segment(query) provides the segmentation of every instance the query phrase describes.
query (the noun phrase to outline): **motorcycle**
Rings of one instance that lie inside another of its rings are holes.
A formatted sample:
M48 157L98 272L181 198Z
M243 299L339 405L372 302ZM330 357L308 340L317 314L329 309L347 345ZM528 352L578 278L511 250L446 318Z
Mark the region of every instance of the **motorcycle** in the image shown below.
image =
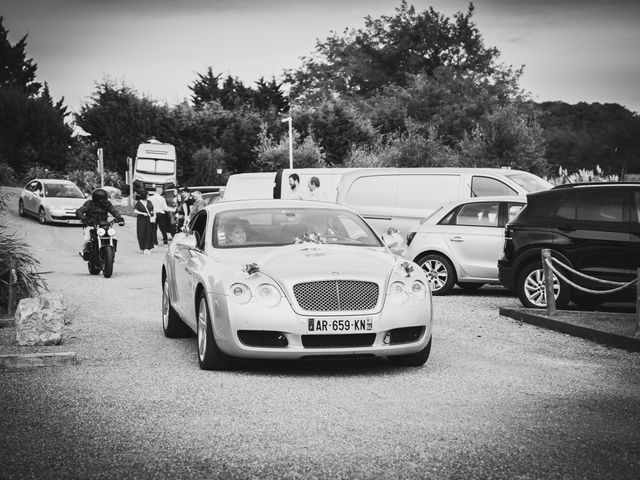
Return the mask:
M105 278L111 277L113 270L113 265L117 248L116 229L112 226L119 221L113 220L92 225L90 234L90 242L88 246L88 254L85 259L88 263L88 270L91 275L97 275L102 271Z

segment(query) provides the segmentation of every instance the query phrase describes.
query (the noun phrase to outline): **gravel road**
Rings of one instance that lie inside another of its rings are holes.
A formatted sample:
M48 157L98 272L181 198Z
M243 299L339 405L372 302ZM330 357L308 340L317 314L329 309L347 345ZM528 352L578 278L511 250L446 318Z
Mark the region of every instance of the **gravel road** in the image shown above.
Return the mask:
M518 307L518 301L497 287L435 298L435 323L431 358L423 368L393 368L383 361L326 363L247 362L233 372L205 372L198 369L195 338L172 340L163 337L160 316L162 247L146 257L138 252L133 218L118 233L120 240L113 277L91 276L77 253L82 241L79 227L40 226L34 219L18 218L13 197L7 223L28 238L48 277L51 290L61 293L73 317L63 348L78 353L78 365L0 371L0 479L56 478L315 479L417 479L429 478L476 479L640 479L640 355L527 325L499 315L499 307Z

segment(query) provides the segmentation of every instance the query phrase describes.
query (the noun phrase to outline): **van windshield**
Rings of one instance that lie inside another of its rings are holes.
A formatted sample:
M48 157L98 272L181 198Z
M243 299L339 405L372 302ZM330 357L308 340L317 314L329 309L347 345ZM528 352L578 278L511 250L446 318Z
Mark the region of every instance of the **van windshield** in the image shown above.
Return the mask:
M547 190L551 189L553 185L545 180L535 175L528 172L515 172L511 173L505 173L505 175L523 188L528 192L533 192Z
M175 171L175 162L170 160L165 160L146 158L138 158L136 162L136 171L143 173L168 174L173 174Z

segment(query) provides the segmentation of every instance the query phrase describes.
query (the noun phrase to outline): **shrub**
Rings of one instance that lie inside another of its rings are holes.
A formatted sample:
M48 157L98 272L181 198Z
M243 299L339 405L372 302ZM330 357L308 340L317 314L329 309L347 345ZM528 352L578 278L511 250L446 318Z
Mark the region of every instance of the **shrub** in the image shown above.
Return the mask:
M35 269L40 263L29 251L30 246L12 232L9 232L5 226L6 222L1 222L0 227L0 307L5 311L9 310L8 300L9 296L9 283L11 272L11 261L13 260L16 266L14 282L17 286L16 299L18 300L38 295L41 291L48 289L45 281ZM6 214L6 202L8 198L14 195L13 193L0 193L0 218Z

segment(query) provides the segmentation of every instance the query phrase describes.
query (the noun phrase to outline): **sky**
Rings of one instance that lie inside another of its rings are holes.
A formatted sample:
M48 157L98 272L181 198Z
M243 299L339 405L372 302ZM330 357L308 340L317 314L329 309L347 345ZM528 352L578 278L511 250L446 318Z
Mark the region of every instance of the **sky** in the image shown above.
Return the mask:
M285 69L301 67L301 57L311 55L318 40L325 40L331 33L364 26L366 16L394 15L401 0L5 0L1 0L0 15L13 45L27 33L27 54L38 66L36 81L47 82L55 102L62 97L72 112L79 112L81 106L88 103L96 85L108 79L125 84L145 96L173 106L190 97L189 86L211 66L214 72L234 76L250 87L261 77L279 79ZM640 0L476 0L473 19L487 46L496 47L501 53L500 61L517 68L525 66L520 85L537 102L546 101L616 103L640 113ZM445 16L467 11L469 0L407 1L419 12L431 7Z

